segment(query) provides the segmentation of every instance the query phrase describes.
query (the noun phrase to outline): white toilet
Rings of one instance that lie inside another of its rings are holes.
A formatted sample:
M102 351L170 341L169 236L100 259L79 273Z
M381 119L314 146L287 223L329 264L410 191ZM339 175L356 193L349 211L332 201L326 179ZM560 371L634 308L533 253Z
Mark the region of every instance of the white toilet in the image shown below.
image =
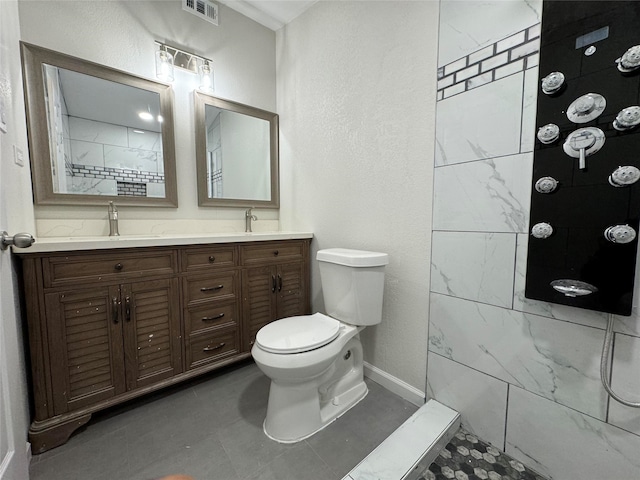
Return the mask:
M327 315L318 313L281 319L271 323L259 330L251 353L258 367L271 379L270 391L264 429L268 437L281 443L294 443L309 437L326 426L364 398L368 391L363 378L363 356L359 333L365 326L379 324L382 318L382 304L384 284L384 267L388 262L388 254L336 248L317 251L323 294Z

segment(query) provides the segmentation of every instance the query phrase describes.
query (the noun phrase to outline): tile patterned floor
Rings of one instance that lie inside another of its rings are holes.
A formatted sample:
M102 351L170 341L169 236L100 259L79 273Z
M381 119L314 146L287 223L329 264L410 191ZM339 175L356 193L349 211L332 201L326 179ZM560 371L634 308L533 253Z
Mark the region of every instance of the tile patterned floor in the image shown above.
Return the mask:
M529 469L503 452L488 444L462 429L460 429L423 474L419 480L546 480L545 478Z

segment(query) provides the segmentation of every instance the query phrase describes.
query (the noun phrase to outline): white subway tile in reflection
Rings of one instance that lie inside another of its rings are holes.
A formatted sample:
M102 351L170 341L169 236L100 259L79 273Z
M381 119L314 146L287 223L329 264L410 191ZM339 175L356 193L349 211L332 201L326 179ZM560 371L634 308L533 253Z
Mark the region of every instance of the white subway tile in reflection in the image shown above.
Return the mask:
M76 165L83 165L104 166L104 147L102 144L75 140L71 140L69 143L71 150L71 162Z
M127 128L123 126L89 120L77 117L69 116L69 130L70 138L74 140L81 140L96 143L127 147Z
M157 152L146 150L128 148L105 146L105 151L104 155L106 167L134 170L145 172L158 172Z

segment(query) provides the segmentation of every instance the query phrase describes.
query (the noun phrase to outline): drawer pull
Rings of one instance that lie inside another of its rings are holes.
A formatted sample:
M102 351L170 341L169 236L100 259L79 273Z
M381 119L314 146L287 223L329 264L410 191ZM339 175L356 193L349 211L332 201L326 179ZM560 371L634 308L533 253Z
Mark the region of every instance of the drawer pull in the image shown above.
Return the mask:
M224 317L226 315L223 313L221 313L217 315L212 317L202 317L201 321L211 321L219 319Z
M114 267L115 269L116 270L121 271L123 268L123 264L121 263L117 263L117 265L116 263Z
M274 256L278 256L279 255L279 251L277 250L276 249L273 253Z
M131 297L126 295L125 300L125 317L127 322L131 322Z
M200 288L201 293L202 292L215 291L224 288L224 286L223 284L212 287L204 287Z
M203 348L203 352L207 353L210 352L217 350L225 346L225 343L223 342L219 344L213 347L206 346L208 347Z
M210 255L208 259L210 263L214 263L215 261L215 256L212 255L211 257Z
M117 324L119 319L119 311L118 313L119 307L118 298L114 296L112 299L112 321Z

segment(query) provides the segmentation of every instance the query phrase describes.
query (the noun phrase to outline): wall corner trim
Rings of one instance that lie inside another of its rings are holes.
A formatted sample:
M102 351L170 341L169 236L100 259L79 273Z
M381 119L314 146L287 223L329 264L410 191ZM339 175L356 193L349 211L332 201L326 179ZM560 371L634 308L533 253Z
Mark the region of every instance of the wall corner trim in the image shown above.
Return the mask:
M420 407L426 403L426 396L424 392L395 377L388 373L364 361L364 375L387 389L415 405Z

